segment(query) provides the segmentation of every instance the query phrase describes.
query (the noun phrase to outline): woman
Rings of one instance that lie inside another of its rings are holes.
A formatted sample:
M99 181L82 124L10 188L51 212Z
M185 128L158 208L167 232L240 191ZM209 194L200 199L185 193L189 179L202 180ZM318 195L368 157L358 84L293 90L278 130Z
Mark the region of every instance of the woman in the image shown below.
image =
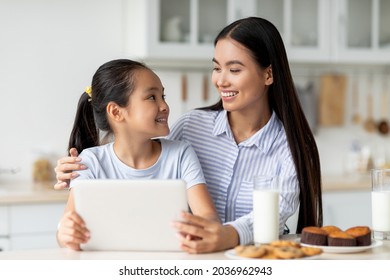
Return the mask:
M255 175L267 173L286 177L289 182L288 188L282 190L280 208L280 233L283 234L283 226L286 221L299 207L298 232L305 226L322 226L321 172L318 152L314 137L302 110L294 85L282 39L276 27L265 19L252 17L238 20L224 28L215 39L214 64L212 80L221 98L214 106L191 111L180 118L171 130L170 139L186 140L192 145L200 161L206 180L207 185L223 225L183 212L183 222L174 225L182 234L181 241L183 250L192 253L201 253L228 249L240 244L247 244L253 242L252 189L252 180ZM74 172L64 173L81 168L76 157L67 157L59 160L56 170L58 182L54 188L63 188L67 185L66 181L78 175ZM76 151L72 150L73 156L77 155Z

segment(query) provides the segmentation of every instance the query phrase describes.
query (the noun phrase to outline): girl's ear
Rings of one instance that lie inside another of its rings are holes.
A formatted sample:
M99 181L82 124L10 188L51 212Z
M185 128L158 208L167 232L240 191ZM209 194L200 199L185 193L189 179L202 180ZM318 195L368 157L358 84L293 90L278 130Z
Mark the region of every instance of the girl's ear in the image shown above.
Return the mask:
M109 102L106 108L107 115L109 119L116 121L120 121L123 120L123 116L122 112L121 107L114 102Z
M272 65L271 65L265 69L265 85L269 85L273 84L273 78Z

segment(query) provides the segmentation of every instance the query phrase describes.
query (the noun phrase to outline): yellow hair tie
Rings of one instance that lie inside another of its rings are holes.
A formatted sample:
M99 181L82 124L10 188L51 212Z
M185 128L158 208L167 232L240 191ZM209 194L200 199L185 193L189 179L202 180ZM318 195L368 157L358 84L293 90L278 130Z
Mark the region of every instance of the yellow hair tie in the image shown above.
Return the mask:
M92 96L92 88L93 87L89 86L85 88L85 94L86 92L91 99Z

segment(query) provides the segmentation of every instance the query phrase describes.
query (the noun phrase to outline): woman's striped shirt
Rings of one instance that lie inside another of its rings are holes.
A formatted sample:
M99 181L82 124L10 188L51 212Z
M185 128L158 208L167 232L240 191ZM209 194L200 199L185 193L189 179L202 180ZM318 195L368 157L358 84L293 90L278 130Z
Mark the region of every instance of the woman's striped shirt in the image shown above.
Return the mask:
M216 111L194 110L185 114L173 125L169 138L187 141L192 145L200 161L208 187L222 222L233 226L237 231L240 237L240 244L248 244L253 242L253 225L252 202L253 178L257 175L279 175L284 177L286 181L283 185L280 196L279 223L280 234L282 234L285 222L296 210L299 204L299 187L294 163L290 151L283 126L274 112L267 124L250 138L238 144L236 143L229 125L226 111Z

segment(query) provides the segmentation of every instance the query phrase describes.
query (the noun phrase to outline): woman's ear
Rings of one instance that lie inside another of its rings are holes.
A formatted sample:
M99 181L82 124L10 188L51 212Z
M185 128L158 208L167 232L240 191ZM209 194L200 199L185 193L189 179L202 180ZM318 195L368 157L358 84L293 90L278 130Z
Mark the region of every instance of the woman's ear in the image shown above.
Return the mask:
M265 70L265 85L269 85L273 84L273 78L272 65L268 66Z
M106 110L108 118L114 121L122 121L123 119L122 109L119 105L114 102L109 102L106 108Z

